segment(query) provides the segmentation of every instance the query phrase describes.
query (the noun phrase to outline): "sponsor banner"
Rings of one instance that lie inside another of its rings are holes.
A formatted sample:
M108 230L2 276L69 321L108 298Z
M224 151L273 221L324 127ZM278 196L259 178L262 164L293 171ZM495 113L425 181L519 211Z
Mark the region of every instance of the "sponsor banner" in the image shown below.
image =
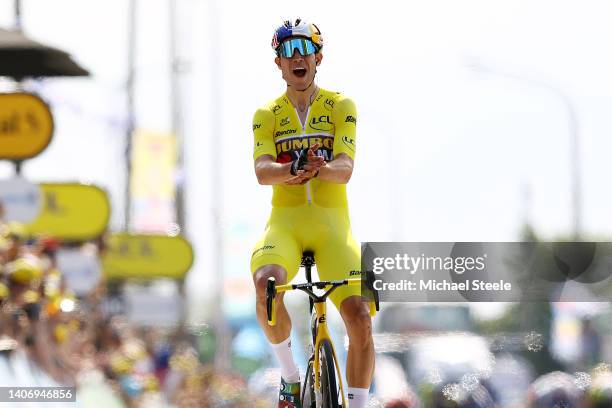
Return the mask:
M41 188L36 184L30 182L20 177L0 181L0 202L2 209L0 217L6 221L14 221L22 223L32 222L39 214L41 209Z
M612 294L612 242L517 242L495 243L461 242L429 243L366 243L362 245L362 271L372 271L374 289L378 290L380 300L390 302L491 302L556 301L586 302L606 301Z
M38 217L33 221L25 226L30 235L48 235L67 240L81 241L96 238L106 230L110 215L110 204L106 192L97 186L77 183L40 183L43 198L42 209Z
M34 157L43 151L51 141L54 127L52 115L48 106L42 99L35 95L26 93L0 93L0 159L20 160Z
M177 279L183 279L193 263L193 251L189 242L181 236L151 235L136 235L124 233L112 234L107 243L108 248L102 259L103 273L107 279L127 279L131 278L152 279L163 277Z
M134 135L134 141L132 167L132 194L134 206L133 211L133 226L135 230L146 232L166 232L175 223L176 217L175 205L176 185L176 169L177 147L176 137L171 133L159 133L143 131L137 131Z

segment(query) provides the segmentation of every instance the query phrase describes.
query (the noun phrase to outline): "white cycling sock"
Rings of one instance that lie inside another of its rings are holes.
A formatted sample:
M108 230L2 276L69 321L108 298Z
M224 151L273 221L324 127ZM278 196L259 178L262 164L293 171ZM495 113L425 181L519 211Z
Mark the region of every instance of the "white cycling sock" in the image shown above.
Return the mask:
M358 388L348 387L348 392L349 408L366 408L368 403L369 397L369 389L363 388Z
M299 382L299 370L297 366L294 361L292 352L291 347L291 337L280 343L276 344L271 344L275 354L278 359L280 364L281 374L282 378L288 383L294 383Z

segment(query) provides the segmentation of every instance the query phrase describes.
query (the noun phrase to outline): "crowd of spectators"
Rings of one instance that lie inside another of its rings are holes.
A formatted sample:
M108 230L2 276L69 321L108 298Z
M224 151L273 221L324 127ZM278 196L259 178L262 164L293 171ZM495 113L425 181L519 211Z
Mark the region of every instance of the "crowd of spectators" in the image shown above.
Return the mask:
M270 407L270 398L262 399L248 392L246 380L236 373L220 371L211 364L203 364L187 330L138 327L120 313L108 313L103 306L108 285L101 280L87 295L77 296L70 288L57 263L57 253L65 246L92 245L96 251L104 247L99 243L63 243L51 237L29 237L21 224L0 222L0 379L3 386L75 387L80 407ZM526 406L530 408L597 408L612 407L612 374L607 366L588 377L588 381L580 385L573 376L559 372L547 374L534 381L528 390ZM453 389L441 385L433 388L427 401L421 400L415 393L379 404L388 408L420 407L425 408L490 408L498 406L493 394L484 385L478 385L469 390Z
M0 377L2 386L17 387L55 387L64 386L75 387L79 407L262 407L268 405L248 394L245 379L231 372L221 372L201 362L189 336L179 328L169 329L136 327L121 314L109 314L103 306L107 285L102 281L86 295L78 296L71 290L57 263L57 253L64 246L92 245L97 249L100 245L62 242L51 237L29 237L21 224L0 222Z

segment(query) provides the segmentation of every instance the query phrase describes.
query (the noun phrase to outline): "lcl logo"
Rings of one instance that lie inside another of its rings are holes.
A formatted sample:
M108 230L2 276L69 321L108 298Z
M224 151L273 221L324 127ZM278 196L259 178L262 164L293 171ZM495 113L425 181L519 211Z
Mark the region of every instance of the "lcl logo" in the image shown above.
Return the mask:
M317 119L316 117L312 119L311 124L314 125L321 123L326 123L330 124L332 123L329 116L327 115L322 115L324 116L319 116Z

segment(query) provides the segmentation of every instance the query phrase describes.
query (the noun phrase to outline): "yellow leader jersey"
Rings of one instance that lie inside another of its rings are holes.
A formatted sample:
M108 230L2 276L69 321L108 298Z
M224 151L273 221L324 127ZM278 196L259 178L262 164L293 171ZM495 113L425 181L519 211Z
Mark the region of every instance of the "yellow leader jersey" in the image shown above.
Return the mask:
M254 160L266 154L274 157L278 163L286 163L297 159L300 150L307 148L318 142L320 146L317 153L328 161L333 160L335 156L344 153L354 159L356 138L356 108L352 100L339 93L319 89L308 111L306 121L302 124L295 108L289 100L286 93L264 107L257 110L253 119L254 147ZM347 207L346 185L327 182L314 177L303 185L274 185L272 203L273 207L295 206L313 203L326 207Z

